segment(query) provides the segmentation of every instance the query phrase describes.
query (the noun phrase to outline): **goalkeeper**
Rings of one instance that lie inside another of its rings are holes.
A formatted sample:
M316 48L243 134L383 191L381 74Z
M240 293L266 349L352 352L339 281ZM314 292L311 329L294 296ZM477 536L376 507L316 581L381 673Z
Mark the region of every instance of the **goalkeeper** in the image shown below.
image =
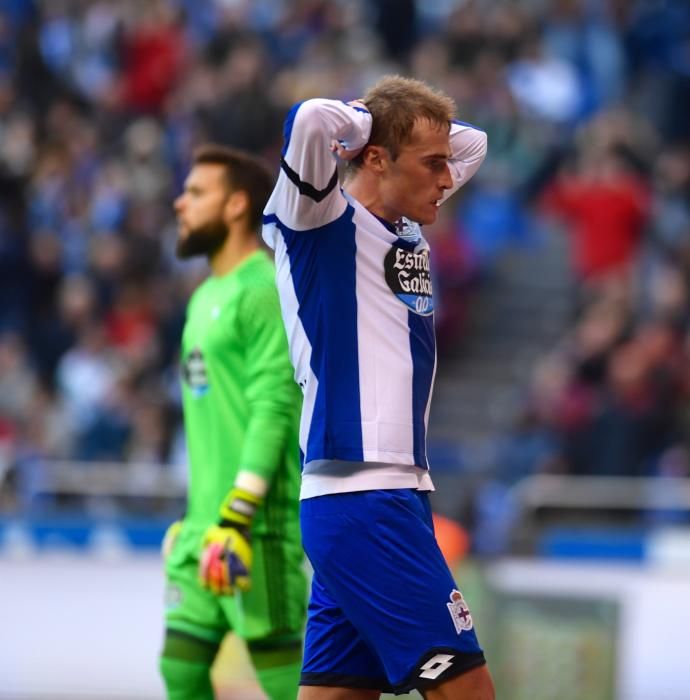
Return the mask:
M293 379L272 264L260 246L257 231L274 180L258 158L211 143L198 149L183 192L174 203L178 222L177 257L207 256L212 274L197 289L189 302L181 349L183 407L189 459L189 489L185 519L170 526L163 544L167 582L164 645L159 665L170 700L205 700L214 698L209 672L226 631L232 631L245 641L260 684L270 700L296 698L300 673L306 590L298 517L300 469L297 439L301 394Z

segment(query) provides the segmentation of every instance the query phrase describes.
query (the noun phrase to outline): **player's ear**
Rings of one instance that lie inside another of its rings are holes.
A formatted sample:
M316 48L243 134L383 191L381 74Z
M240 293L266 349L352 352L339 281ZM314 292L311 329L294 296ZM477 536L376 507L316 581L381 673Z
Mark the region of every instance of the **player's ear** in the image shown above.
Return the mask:
M250 206L248 193L244 190L236 190L229 195L224 208L224 217L226 221L235 221L243 217L249 210Z
M388 153L384 147L376 145L367 145L362 154L362 162L364 166L372 171L376 174L383 174L385 171L389 160Z

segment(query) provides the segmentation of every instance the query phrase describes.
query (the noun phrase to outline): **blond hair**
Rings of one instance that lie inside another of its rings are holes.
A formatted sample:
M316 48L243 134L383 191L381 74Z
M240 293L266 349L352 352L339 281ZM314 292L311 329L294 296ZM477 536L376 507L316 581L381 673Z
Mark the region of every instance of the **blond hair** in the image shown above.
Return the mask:
M425 119L438 126L449 126L455 115L455 103L448 95L419 80L396 75L387 75L382 78L369 89L362 100L372 114L372 129L368 145L384 146L394 160L398 157L401 147L410 142L415 123L420 119ZM361 156L350 162L354 168L360 168L362 163Z

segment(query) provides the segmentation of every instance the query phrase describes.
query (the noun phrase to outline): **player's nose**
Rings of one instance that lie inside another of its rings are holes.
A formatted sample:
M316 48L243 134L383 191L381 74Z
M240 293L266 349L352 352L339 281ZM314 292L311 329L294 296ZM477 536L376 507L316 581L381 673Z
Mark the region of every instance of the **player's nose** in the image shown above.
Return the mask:
M446 163L440 182L439 180L439 187L445 190L451 188L453 184L452 176L449 167Z

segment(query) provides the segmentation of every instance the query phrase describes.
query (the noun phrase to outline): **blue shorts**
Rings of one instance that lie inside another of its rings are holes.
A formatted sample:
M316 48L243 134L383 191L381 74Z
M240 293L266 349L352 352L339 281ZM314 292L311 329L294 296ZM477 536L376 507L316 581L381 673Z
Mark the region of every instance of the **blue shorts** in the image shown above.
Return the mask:
M405 692L430 686L486 663L478 643L469 610L456 585L435 539L427 493L409 489L395 489L334 494L307 499L301 502L303 546L314 569L311 598L309 605L301 685L378 689L382 692Z

